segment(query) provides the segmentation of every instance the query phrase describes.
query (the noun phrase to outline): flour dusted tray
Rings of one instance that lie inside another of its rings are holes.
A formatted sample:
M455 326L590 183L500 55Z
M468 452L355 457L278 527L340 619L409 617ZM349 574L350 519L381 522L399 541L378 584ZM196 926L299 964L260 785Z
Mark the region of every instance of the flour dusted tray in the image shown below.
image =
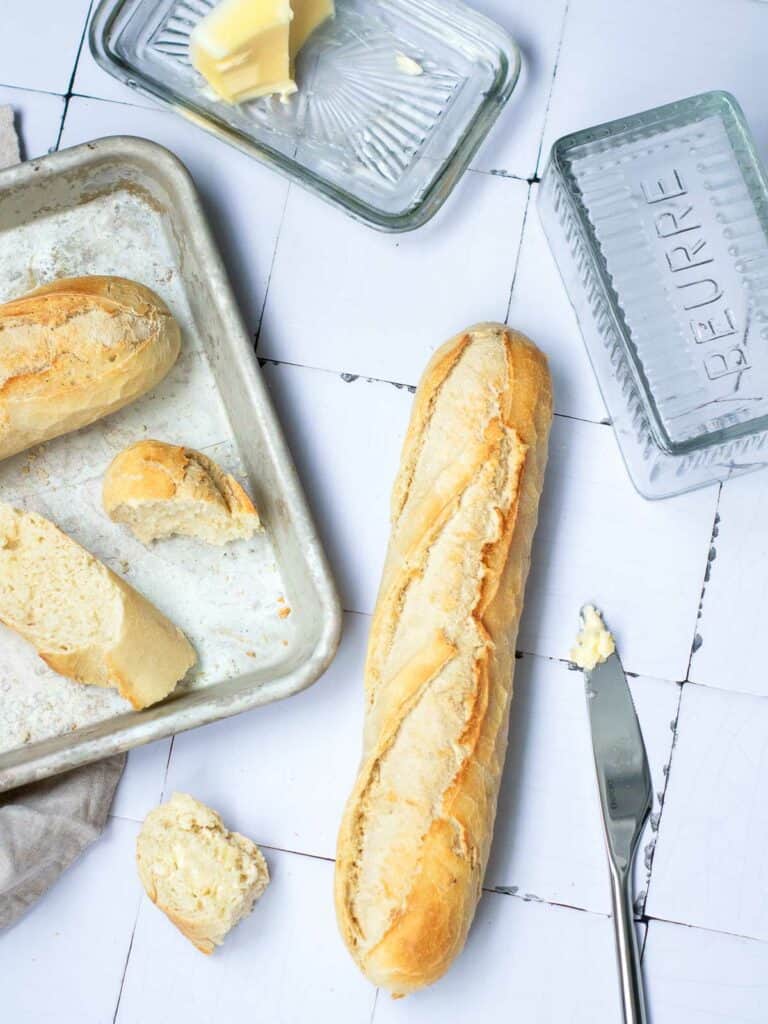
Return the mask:
M77 684L55 675L17 635L0 625L0 791L298 692L319 677L334 655L340 631L340 611L333 583L294 469L190 177L178 160L157 144L134 138L111 138L83 145L0 173L0 302L58 277L91 274L115 274L138 280L162 295L181 324L184 344L177 364L156 389L123 410L91 426L0 463L0 500L45 514L150 599L186 632L198 652L199 665L164 703L137 713L113 691ZM100 508L101 479L112 457L127 444L148 436L204 450L242 481L255 499L267 530L252 540L217 549L182 537L144 547L125 528L110 522Z

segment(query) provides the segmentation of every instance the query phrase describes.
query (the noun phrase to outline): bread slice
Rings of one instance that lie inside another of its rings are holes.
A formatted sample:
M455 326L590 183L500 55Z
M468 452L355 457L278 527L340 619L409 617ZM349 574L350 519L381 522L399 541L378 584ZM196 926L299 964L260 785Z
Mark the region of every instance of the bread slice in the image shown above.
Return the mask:
M133 281L115 277L94 276L59 280L0 306L0 460L36 444L80 428L120 408L155 386L165 375L178 357L181 343L180 328L164 302L149 289Z
M0 503L0 620L34 645L42 659L54 670L78 682L115 689L138 710L164 699L197 659L184 634L142 596L43 516Z
M148 896L201 952L209 954L222 943L227 933L250 911L269 883L268 867L260 850L250 839L226 828L218 814L189 795L175 793L168 802L153 810L147 817L138 836L136 857L139 875Z
M103 488L104 509L112 520L126 524L143 543L176 535L187 535L219 546L238 539L249 539L260 527L260 520L254 504L239 483L201 452L155 440L144 440L128 447L114 458L105 476Z

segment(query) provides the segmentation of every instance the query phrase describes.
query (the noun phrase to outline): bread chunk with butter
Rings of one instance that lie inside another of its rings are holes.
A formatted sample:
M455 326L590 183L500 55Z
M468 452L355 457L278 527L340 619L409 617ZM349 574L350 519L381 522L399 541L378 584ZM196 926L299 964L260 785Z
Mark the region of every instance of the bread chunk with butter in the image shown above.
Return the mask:
M103 503L106 513L114 521L126 524L143 543L176 535L193 537L215 545L222 545L238 539L249 539L260 527L260 520L254 504L240 484L204 454L195 450L154 440L145 440L130 446L117 455L107 470L103 486Z
M137 839L136 857L139 876L148 896L201 952L209 954L222 943L227 933L250 911L269 883L268 866L258 846L245 836L228 830L217 813L189 795L175 793L168 802L153 810L146 818Z
M19 633L36 648L39 655L53 670L80 683L114 688L138 710L166 698L196 661L195 653L183 633L142 596L43 516L0 503L0 622Z
M168 372L178 357L181 343L180 328L164 302L145 286L119 277L95 276L61 279L0 306L0 460L39 443L83 427L123 407L156 385Z
M479 899L489 851L506 746L517 634L545 467L552 412L551 380L544 355L526 338L500 324L482 324L461 333L434 354L417 392L392 498L390 541L371 629L365 671L365 719L362 764L343 817L337 845L335 900L340 931L354 959L372 982L401 997L439 979L462 949Z

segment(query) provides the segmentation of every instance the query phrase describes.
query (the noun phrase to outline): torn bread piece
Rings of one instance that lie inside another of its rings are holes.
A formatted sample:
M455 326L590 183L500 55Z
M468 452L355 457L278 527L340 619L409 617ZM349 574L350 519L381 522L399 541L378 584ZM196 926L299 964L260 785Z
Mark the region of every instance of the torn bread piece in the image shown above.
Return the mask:
M196 661L194 650L182 632L134 589L43 516L0 503L0 621L23 636L53 670L80 683L114 688L138 710L156 703L168 695Z
M216 812L187 794L174 793L169 801L152 811L146 818L137 839L136 857L139 876L148 896L201 952L210 955L230 931L250 911L269 883L268 866L258 846L245 836L228 830Z
M612 635L605 625L601 615L592 605L586 605L583 609L581 615L581 629L576 639L576 643L569 653L570 660L580 668L590 671L608 659L615 651L615 643Z
M192 537L214 545L222 545L238 539L248 539L261 528L259 515L252 501L239 483L204 454L193 449L153 440L144 440L130 446L117 455L107 470L103 486L103 503L106 513L113 521L126 524L138 539L146 544L175 535Z

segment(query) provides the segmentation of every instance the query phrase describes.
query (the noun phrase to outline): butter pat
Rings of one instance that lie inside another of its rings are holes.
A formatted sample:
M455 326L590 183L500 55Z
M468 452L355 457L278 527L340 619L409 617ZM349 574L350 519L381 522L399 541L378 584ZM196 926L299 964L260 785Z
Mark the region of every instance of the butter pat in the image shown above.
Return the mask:
M582 627L577 637L575 646L570 650L569 659L582 669L591 670L603 662L615 652L615 642L610 632L606 627L600 614L593 606L585 606L582 612Z
M335 14L334 0L292 0L293 19L290 30L290 56L292 61L314 31L323 23Z
M193 66L202 74L216 93L229 102L238 103L277 92L285 97L295 92L297 88L293 78L293 64L296 55L316 28L335 13L333 0L222 0L196 27L191 35L190 55Z
M237 103L272 93L287 95L297 91L290 70L290 29L292 14L290 0L223 0L194 29L190 42L190 55L193 66L202 74L216 93L229 102Z

